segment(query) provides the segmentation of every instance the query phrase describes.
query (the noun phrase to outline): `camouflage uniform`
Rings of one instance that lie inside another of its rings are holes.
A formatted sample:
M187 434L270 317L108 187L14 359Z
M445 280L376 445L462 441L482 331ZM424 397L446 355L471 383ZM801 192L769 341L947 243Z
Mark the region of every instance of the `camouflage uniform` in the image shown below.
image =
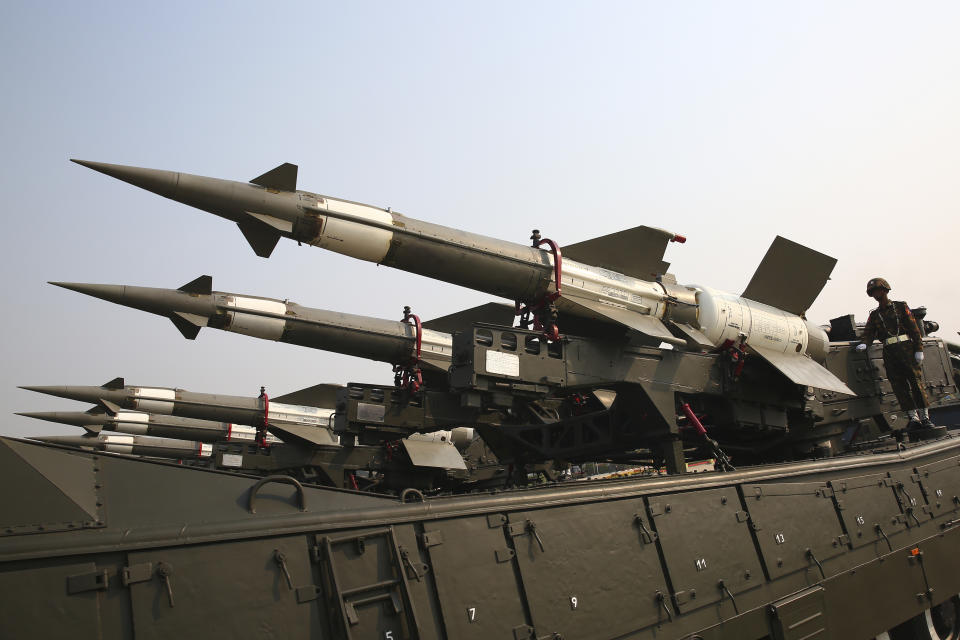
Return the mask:
M869 345L875 338L884 341L883 352L883 359L888 378L902 410L921 409L929 406L922 379L921 365L915 359L915 353L923 351L922 337L912 313L904 301L891 301L886 307L879 307L871 312L864 328L861 341ZM909 339L891 344L886 344L885 339L905 334Z

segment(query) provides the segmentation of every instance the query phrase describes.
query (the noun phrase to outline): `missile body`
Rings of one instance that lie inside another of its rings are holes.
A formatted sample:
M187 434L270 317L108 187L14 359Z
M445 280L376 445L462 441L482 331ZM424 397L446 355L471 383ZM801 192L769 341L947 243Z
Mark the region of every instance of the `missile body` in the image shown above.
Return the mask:
M281 434L293 429L300 431L307 429L325 444L337 444L330 427L333 408L288 404L267 399L191 392L180 389L126 386L121 377L100 386L25 386L21 388L59 397L102 405L111 413L122 414L124 409L147 413L229 423L257 427L264 424Z
M56 282L52 284L112 302L170 318L185 337L194 338L201 327L210 327L259 338L356 356L396 364L410 361L415 356L416 334L414 326L407 323L305 307L289 301L212 291L212 278L203 276L179 289ZM445 371L450 362L452 338L449 334L423 328L421 335L421 359Z
M680 286L655 277L668 266L660 260L667 241L685 239L663 230L642 227L568 246L561 257L553 251L487 237L410 218L389 210L296 189L296 165L282 165L246 184L181 173L78 160L79 164L174 200L237 222L258 255L268 256L281 236L357 258L533 305L551 300L562 316L630 329L654 342L666 341L678 346L693 345L698 349L719 347L730 342L746 343L772 361L806 355L821 363L825 361L827 340L824 330L800 317L809 304L789 311L757 300L772 296L738 296L698 286ZM805 384L811 376L797 374L781 361L773 364L799 384ZM833 388L849 393L840 380L832 380ZM575 259L586 255L605 268ZM795 283L782 283L781 289L797 288ZM652 248L660 256L643 255ZM827 280L828 270L813 297ZM562 296L551 299L557 292L562 285ZM764 282L766 291L777 288Z
M210 443L194 442L165 438L114 433L101 433L96 435L78 436L49 436L31 438L38 441L77 447L88 447L105 452L175 459L185 459L208 458L213 454L213 447Z
M130 411L120 411L112 415L106 412L93 413L87 412L45 412L19 413L18 415L81 427L93 433L108 431L133 435L146 435L155 437L197 441L205 443L230 442L253 442L256 438L256 429L250 426L190 418ZM280 439L268 433L267 442L274 444L281 443Z

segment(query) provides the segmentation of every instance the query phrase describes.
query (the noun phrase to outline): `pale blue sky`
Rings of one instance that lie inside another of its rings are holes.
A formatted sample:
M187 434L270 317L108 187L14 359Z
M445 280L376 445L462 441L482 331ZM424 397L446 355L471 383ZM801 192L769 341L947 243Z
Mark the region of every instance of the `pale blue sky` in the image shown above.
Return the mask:
M263 383L274 395L320 382L389 382L389 366L205 329L195 342L185 341L168 321L46 285L55 280L176 287L206 272L219 290L291 299L305 305L397 319L406 303L427 319L488 300L470 291L283 241L269 260L255 257L234 225L68 163L74 157L247 180L287 160L299 164L301 188L383 206L418 218L524 243L534 226L563 245L643 223L667 228L690 238L667 252L679 281L741 292L774 236L783 235L840 259L832 280L808 315L817 322L851 312L864 319L871 302L862 292L867 278L883 274L894 286L893 297L928 306L944 337L955 339L960 320L955 278L960 206L960 5L954 2L683 2L462 2L238 3L24 2L7 2L0 30L2 65L3 298L0 433L19 435L72 431L9 414L19 411L86 409L83 405L20 391L15 385L98 384L122 375L132 384L177 386L196 391L255 395Z

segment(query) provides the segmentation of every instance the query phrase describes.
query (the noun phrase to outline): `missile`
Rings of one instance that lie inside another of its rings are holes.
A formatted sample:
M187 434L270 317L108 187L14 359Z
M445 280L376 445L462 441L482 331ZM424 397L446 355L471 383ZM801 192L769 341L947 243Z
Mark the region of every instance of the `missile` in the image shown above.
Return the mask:
M836 263L835 259L778 236L741 296L701 286L677 284L662 256L670 242L685 242L684 237L662 229L643 226L561 247L534 231L528 246L417 220L386 209L296 189L297 166L286 163L246 183L120 165L74 160L79 164L163 196L236 222L258 256L268 257L281 237L516 301L523 309L522 323L531 322L551 339L559 339L560 331L614 338L618 332L653 345L666 344L695 351L737 349L759 355L794 383L854 395L844 383L823 366L829 346L826 331L803 316L820 293Z
M63 424L82 427L90 434L95 435L103 431L195 441L206 443L233 442L253 442L256 438L256 428L245 425L131 411L119 411L113 414L108 413L101 405L85 412L22 412L17 415ZM267 434L267 443L277 444L283 441L271 434Z
M51 284L111 302L169 318L186 338L194 340L202 327L210 327L258 338L340 353L395 364L408 362L415 357L417 340L415 324L305 307L291 301L212 291L212 277L204 275L176 289L170 289L115 285L57 282ZM430 326L452 327L457 322L451 315L423 323L420 337L420 361L445 373L451 361L452 336L446 332L434 330ZM514 308L502 304L490 303L471 310L463 322L487 321L501 324L513 322Z
M38 436L31 439L43 442L78 447L85 447L107 452L164 458L183 459L209 458L213 453L213 446L208 443L114 433L100 433L95 435L77 436Z
M322 384L271 399L264 393L254 398L249 397L199 393L179 389L135 386L126 386L123 378L118 377L101 386L24 386L20 388L45 394L99 405L110 414L119 415L125 410L259 427L266 425L269 432L286 442L296 442L318 445L338 444L332 430L332 420L336 386Z

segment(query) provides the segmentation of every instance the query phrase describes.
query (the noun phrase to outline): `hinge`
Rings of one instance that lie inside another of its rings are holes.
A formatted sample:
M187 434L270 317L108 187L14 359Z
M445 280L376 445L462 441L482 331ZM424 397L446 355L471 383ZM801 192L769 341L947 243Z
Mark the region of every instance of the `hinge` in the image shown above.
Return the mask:
M514 550L509 548L503 548L501 549L497 549L495 553L496 555L496 559L498 563L508 562L514 558L515 554Z
M71 595L84 592L107 590L109 581L109 575L107 570L97 570L89 573L70 576L67 579L67 593Z
M742 523L747 522L750 518L749 512L744 511L737 511L735 515L736 515L737 522Z
M314 585L305 585L307 586L298 587L295 592L298 604L308 603L317 600L320 596L320 590Z
M663 506L659 503L655 502L650 502L648 506L648 512L651 517L654 517L662 515L665 513Z
M498 514L488 514L486 518L489 528L495 528L502 527L507 521L507 517L503 514L496 513Z
M153 577L154 573L153 564L149 562L128 566L121 569L121 582L125 587L135 583L150 581Z
M511 522L508 526L508 532L511 537L514 537L526 534L528 531L526 521L521 521L519 522Z
M683 590L675 593L675 600L678 606L684 604L689 601L695 592L694 590L689 591Z
M514 640L528 640L533 638L534 630L531 626L524 624L513 628L513 632Z
M888 487L893 487L896 485L896 481L894 478L886 477L887 478L883 478L883 486Z
M443 534L439 531L425 531L419 535L421 545L424 549L443 544Z

